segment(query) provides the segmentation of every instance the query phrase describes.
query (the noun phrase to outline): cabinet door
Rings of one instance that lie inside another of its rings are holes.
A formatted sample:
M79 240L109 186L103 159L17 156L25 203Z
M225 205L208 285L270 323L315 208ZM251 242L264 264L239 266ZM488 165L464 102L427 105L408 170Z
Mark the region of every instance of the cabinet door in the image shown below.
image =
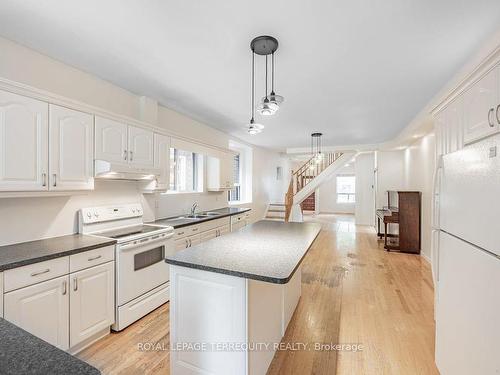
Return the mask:
M200 242L204 242L217 237L218 235L218 228L210 230L209 230L205 232L201 233L200 238L201 236Z
M61 349L65 350L69 348L69 293L68 276L64 276L47 281L4 294L4 318L36 336Z
M225 235L226 234L230 232L230 227L229 225L226 225L222 226L218 228L219 232L219 236Z
M70 308L70 346L73 347L89 337L110 326L114 323L114 262L109 262L70 275L71 287L70 297L71 301Z
M175 241L175 251L178 251L189 247L189 241L187 237L183 238L177 239Z
M93 189L94 185L93 174L93 116L89 114L53 105L49 105L49 137L50 141L49 162L49 190L80 190Z
M231 230L233 232L237 231L246 226L246 222L243 218L242 220L232 223Z
M153 167L154 163L153 157L154 153L153 132L151 131L131 126L128 126L128 140L129 160L129 164L139 167Z
M3 318L4 314L3 316L3 274L4 273L0 272L0 318Z
M498 104L499 81L498 74L499 68L495 68L479 81L472 86L464 95L464 142L469 143L492 134L498 131L498 124L495 117L495 110Z
M48 171L48 103L5 92L0 91L0 191L39 191L48 189L47 175Z
M108 119L95 116L95 159L104 160L110 162L127 163L128 159L127 144L127 125Z
M192 236L189 236L188 238L190 243L190 247L192 247L201 243L201 235L196 235Z
M221 160L221 183L222 187L227 188L232 188L234 184L235 180L234 171L234 155L230 154L224 154Z
M154 151L155 168L160 168L161 172L157 180L158 188L163 189L168 189L169 185L170 169L170 137L158 134L154 134L154 142L155 146Z

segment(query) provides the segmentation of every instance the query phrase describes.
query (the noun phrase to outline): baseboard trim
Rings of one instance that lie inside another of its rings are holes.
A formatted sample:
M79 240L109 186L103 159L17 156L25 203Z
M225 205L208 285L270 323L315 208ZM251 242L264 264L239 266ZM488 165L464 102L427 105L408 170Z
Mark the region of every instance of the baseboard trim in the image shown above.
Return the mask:
M420 256L430 264L428 265L432 265L432 264L431 260L429 256L423 253L419 254L422 255Z

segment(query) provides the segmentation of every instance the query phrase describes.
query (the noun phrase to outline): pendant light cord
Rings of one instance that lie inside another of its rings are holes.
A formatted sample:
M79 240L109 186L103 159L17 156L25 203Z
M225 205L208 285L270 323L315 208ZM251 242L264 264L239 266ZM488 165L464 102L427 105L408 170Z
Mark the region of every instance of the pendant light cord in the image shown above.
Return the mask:
M255 54L253 50L252 51L252 77L251 88L252 92L251 99L251 121L253 124L254 118L254 76L254 66Z
M265 72L265 97L267 100L267 93L268 77L268 55L266 55L265 58L266 67Z
M272 88L271 93L275 94L274 93L274 73L275 75L274 70L274 51L272 54L272 86L271 84Z

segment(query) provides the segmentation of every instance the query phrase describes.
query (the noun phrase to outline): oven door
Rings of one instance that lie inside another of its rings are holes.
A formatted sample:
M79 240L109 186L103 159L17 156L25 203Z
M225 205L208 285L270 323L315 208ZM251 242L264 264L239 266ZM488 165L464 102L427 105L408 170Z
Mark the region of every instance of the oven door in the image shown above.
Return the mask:
M173 236L169 234L170 237L164 237L160 239L141 243L140 240L123 244L117 246L117 303L120 306L165 283L169 280L169 266L165 261L165 257L173 252L174 248Z

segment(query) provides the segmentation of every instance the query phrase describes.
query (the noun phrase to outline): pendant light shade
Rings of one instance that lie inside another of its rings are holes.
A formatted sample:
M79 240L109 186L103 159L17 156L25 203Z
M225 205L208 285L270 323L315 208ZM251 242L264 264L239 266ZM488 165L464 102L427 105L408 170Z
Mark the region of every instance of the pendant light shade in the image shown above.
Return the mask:
M318 132L316 132L311 134L311 157L317 165L321 163L323 159L323 155L321 151L321 138L323 134Z
M260 124L255 123L254 118L254 113L255 105L254 101L255 97L255 81L254 77L255 69L255 54L253 50L252 51L252 62L251 85L251 119L249 123L246 127L247 132L251 135L254 135L260 133L264 128L264 126Z
M284 101L284 97L275 93L274 88L274 83L275 81L274 76L275 72L274 63L274 53L272 53L271 73L271 91L269 95L267 95L267 60L266 63L266 96L263 97L261 101L262 102L261 106L267 101L268 107L273 113L277 111L280 107L280 106Z

